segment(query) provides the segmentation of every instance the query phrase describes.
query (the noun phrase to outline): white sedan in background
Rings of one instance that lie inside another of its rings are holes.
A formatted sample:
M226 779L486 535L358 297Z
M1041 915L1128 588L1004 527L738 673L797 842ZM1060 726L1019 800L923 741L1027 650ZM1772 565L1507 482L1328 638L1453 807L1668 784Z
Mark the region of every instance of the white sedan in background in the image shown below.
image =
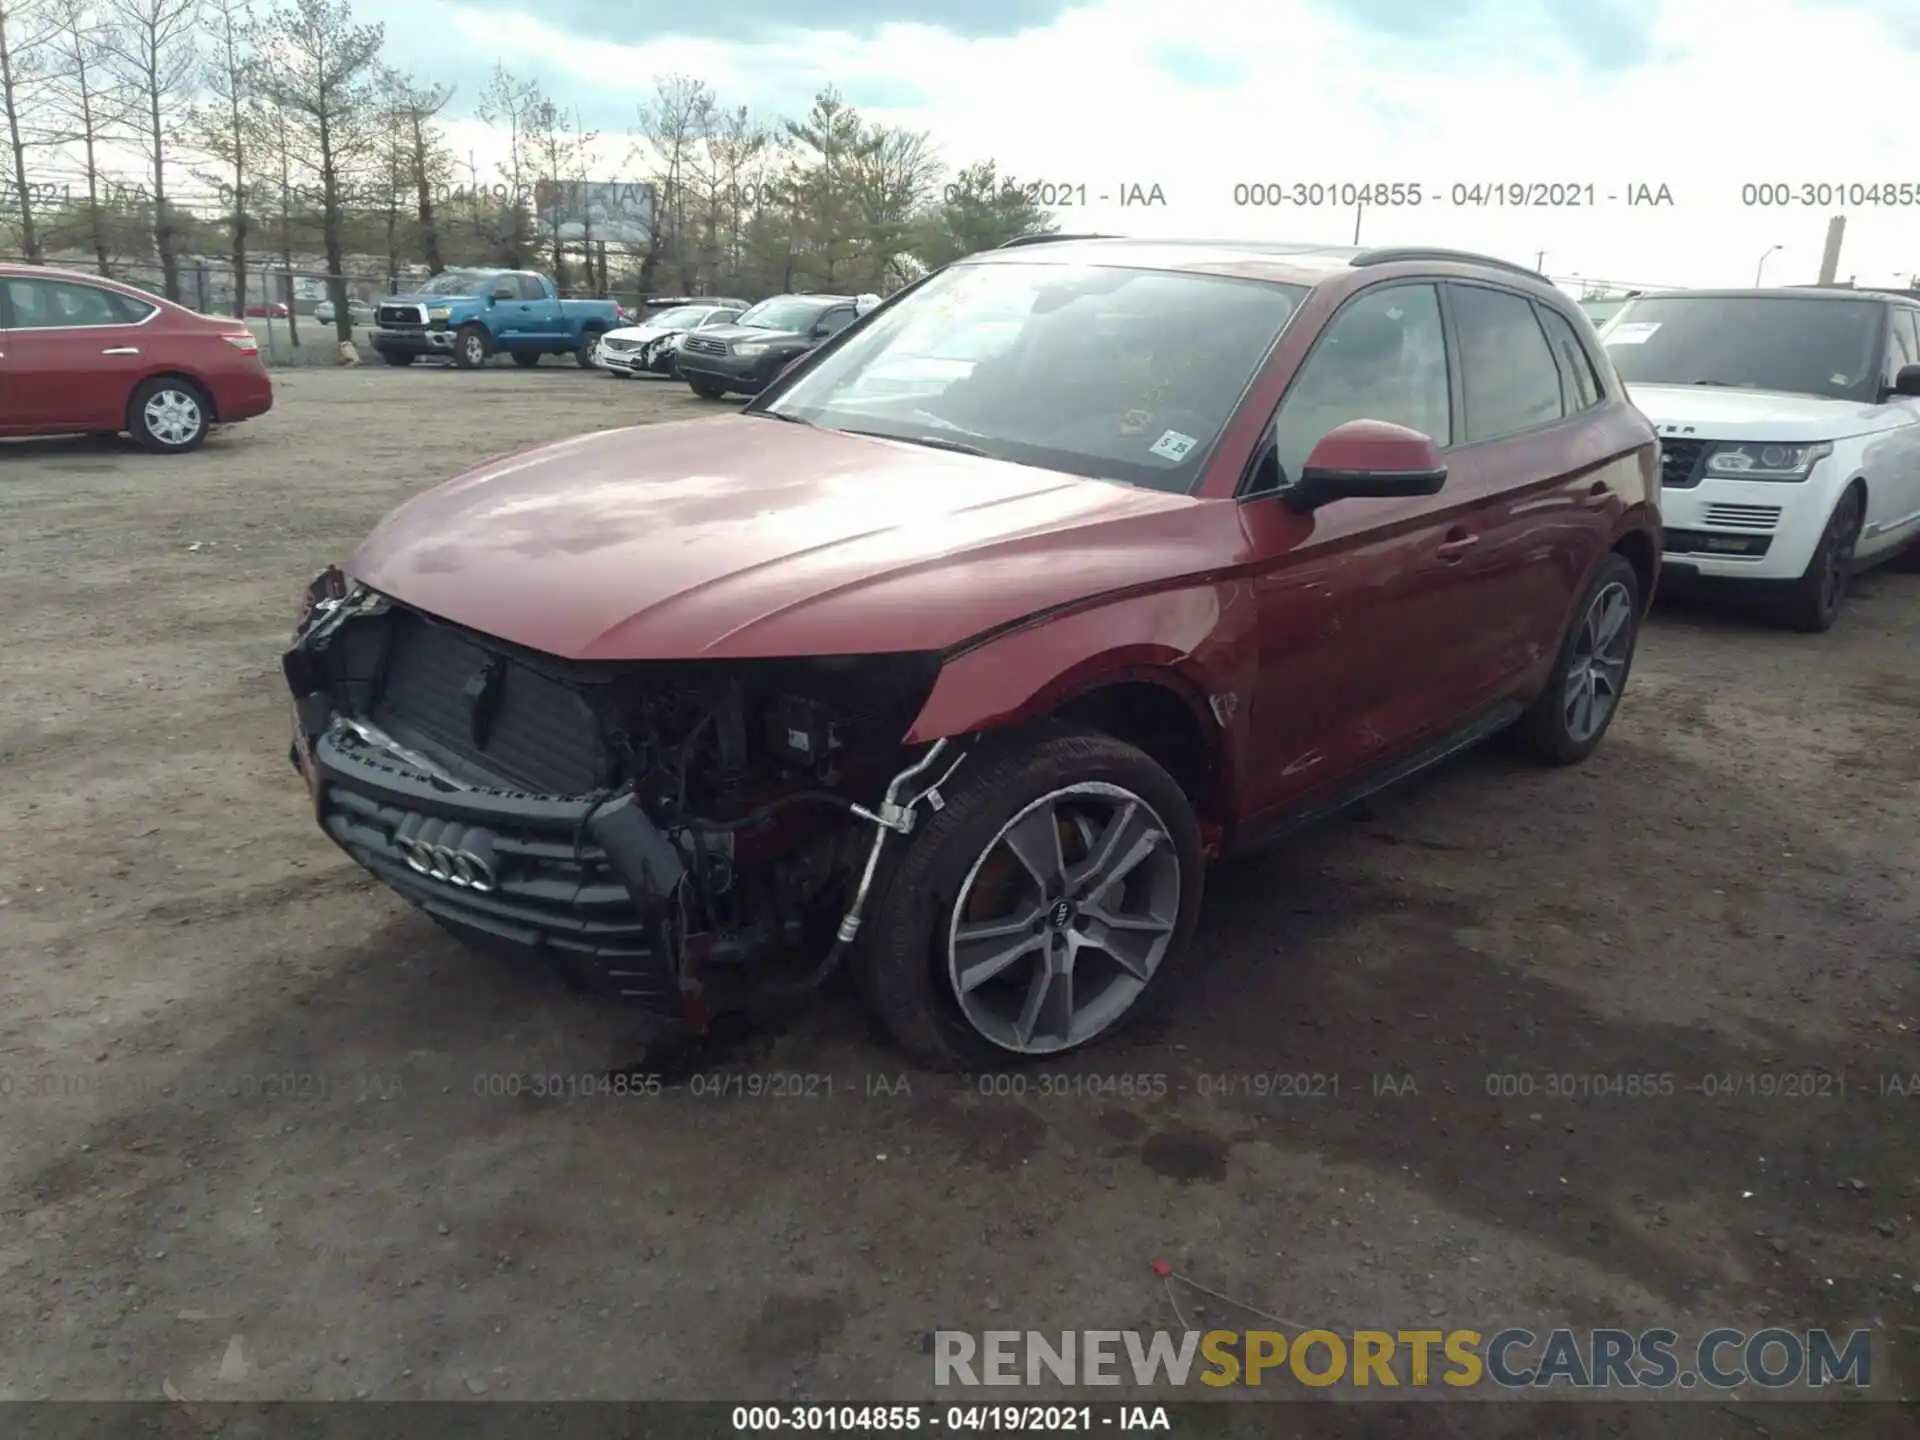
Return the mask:
M614 329L603 336L598 351L598 366L619 379L641 374L672 375L679 341L692 330L732 323L742 311L736 306L714 305L686 305L649 315L643 323Z

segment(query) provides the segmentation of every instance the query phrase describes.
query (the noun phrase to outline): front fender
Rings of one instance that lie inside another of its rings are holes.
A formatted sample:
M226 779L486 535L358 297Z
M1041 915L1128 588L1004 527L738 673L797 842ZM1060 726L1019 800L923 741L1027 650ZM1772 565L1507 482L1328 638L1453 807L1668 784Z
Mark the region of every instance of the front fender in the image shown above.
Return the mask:
M1148 682L1169 690L1191 709L1205 739L1216 795L1233 794L1238 747L1233 738L1236 709L1241 717L1258 651L1251 598L1244 586L1225 581L1136 596L1036 620L960 651L948 659L905 738L912 745L1038 720L1090 691L1128 682Z

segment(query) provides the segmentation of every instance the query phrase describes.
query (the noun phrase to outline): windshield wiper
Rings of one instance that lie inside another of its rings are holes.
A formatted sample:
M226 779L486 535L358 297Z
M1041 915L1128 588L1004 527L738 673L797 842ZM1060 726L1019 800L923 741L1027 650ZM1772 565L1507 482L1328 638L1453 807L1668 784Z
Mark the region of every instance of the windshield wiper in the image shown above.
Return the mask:
M814 428L813 423L795 414L766 410L744 411L748 415L775 419L780 421Z
M896 441L944 451L969 455L982 458L992 458L988 451L976 446L957 441L936 437L905 436L861 429L848 429L841 433Z

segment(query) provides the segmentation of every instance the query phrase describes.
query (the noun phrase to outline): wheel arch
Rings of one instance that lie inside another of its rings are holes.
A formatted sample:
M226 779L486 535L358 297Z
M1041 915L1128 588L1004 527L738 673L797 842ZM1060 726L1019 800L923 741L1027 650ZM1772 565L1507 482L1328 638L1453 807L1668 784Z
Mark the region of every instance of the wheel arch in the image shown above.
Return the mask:
M1209 697L1231 691L1231 683L1220 679L1211 645L1219 617L1211 605L1201 611L1190 602L1207 591L1157 592L1014 630L948 658L906 736L909 744L1024 727L1052 720L1077 724L1135 745L1166 769L1190 799L1204 826L1224 825L1230 819L1236 752L1226 724ZM1188 625L1204 613L1209 618L1201 627Z
M218 400L214 388L206 379L183 367L167 366L143 376L127 390L126 414L130 424L134 399L142 389L156 381L173 380L191 385L200 397L207 413L208 426L220 423Z
M1621 535L1610 548L1612 553L1621 555L1631 564L1639 581L1641 606L1643 610L1652 604L1659 568L1659 553L1652 535L1645 530L1636 528Z

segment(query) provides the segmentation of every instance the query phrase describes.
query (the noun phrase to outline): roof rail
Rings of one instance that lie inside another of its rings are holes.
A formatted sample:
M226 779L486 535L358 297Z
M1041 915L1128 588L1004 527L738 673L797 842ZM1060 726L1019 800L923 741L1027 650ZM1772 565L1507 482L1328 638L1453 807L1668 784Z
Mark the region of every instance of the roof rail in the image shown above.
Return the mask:
M1035 244L1064 241L1122 238L1111 235L1087 233L1073 234L1049 232L1045 233L1018 235L994 248L1012 248Z
M1448 262L1486 266L1540 280L1547 279L1541 272L1519 264L1479 253L1450 249L1422 247L1399 247L1366 250L1354 256L1349 263L1355 267L1404 262Z

